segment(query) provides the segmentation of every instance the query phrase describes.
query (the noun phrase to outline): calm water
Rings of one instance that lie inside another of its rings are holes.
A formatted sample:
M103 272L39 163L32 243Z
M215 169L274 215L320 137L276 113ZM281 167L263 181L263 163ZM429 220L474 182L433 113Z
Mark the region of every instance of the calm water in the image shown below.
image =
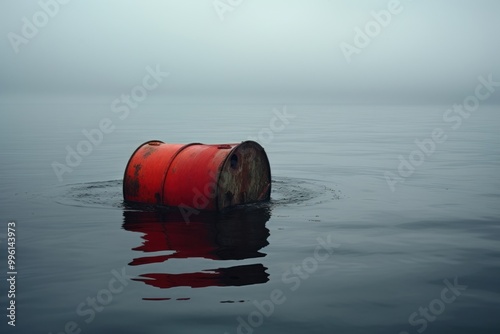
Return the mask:
M65 105L2 105L0 177L2 272L6 273L6 225L9 220L17 221L17 325L14 332L2 315L2 333L70 333L178 333L494 333L500 331L500 179L497 174L500 166L500 107L482 107L454 130L456 123L442 120L447 107L369 107L287 106L288 124L269 129L274 107L283 112L283 106L179 106L143 105L123 121L109 110L109 105ZM225 143L257 137L270 157L273 175L273 202L217 215L198 215L187 224L173 212L140 211L125 207L121 200L121 179L127 160L137 146L146 141ZM102 118L109 118L115 127L60 183L51 166L54 161L65 163L66 145L75 148L85 138L81 130L97 128ZM412 175L390 187L384 175L386 171L398 176L399 155L418 164ZM435 128L441 128L446 138L439 144L428 144ZM427 141L428 157L416 152L414 140ZM1 308L5 310L7 286L2 279Z

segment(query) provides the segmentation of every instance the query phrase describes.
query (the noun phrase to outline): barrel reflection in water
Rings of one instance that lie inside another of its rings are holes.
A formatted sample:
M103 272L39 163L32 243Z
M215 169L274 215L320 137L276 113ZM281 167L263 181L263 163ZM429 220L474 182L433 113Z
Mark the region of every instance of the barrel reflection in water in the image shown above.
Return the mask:
M179 210L174 209L163 211L124 211L124 221L123 228L128 231L143 233L143 244L132 249L145 255L134 259L129 265L134 266L160 263L173 259L202 258L216 260L239 260L264 257L263 248L268 245L269 230L265 226L271 215L270 207L260 207L248 206L243 208L236 208L224 213L205 212L191 217L189 222L185 222ZM179 287L187 287L198 288L214 286L239 286L265 283L269 280L266 268L261 263L223 268L208 269L194 272L177 274L163 273L146 273L133 280L164 289ZM164 255L154 255L154 253L167 251L172 254Z

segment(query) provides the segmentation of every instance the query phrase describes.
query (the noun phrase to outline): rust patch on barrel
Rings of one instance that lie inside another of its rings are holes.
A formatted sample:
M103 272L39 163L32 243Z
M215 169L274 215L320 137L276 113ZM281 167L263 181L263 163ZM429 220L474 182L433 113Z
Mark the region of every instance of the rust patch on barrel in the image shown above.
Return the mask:
M147 158L153 153L157 150L158 144L153 142L153 143L148 144L147 146L143 147L143 158L145 159Z
M218 208L222 209L233 206L270 200L270 188L271 184L269 163L263 150L256 145L250 142L245 142L235 149L226 160L222 167L221 176L219 180L219 189Z
M130 197L131 196L137 196L139 193L140 184L139 181L139 173L143 165L139 164L135 164L137 165L134 165L134 175L133 177L128 179L124 185L124 188L127 194L128 193Z

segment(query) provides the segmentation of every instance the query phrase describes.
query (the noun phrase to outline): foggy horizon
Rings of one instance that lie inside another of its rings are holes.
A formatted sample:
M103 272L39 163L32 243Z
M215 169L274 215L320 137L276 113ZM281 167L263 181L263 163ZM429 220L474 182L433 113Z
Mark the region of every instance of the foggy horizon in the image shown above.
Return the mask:
M111 98L129 93L131 88L140 83L146 73L145 67L158 67L170 74L159 88L150 94L151 98L176 103L252 103L425 104L447 104L459 102L474 92L479 77L491 75L496 82L500 82L500 41L492 38L494 31L500 31L500 2L491 0L472 2L446 0L429 2L401 0L396 7L397 1L373 1L369 3L332 1L243 1L232 7L223 1L150 1L141 3L114 0L103 3L95 1L60 3L54 0L27 3L9 2L1 12L1 34L0 101L60 101L74 97L85 100L102 96ZM500 96L496 94L484 104L500 104ZM34 37L26 38L26 32L34 33ZM47 15L39 14L45 5Z

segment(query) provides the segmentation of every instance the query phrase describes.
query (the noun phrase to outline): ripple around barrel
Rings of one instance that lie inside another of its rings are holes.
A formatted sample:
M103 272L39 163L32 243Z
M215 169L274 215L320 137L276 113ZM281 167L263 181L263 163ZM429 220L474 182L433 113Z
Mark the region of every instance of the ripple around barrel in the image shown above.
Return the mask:
M122 187L122 180L111 180L67 185L56 188L51 195L56 202L63 205L81 207L103 208L114 209L118 208L125 209L138 209L147 210L151 208L147 206L130 206L123 202ZM287 206L310 206L319 204L342 198L342 192L334 189L329 185L322 184L321 181L296 178L278 177L272 180L272 190L271 201L267 203L255 204L258 206L270 206L274 207Z
M124 208L122 189L122 180L113 180L109 181L91 182L86 183L72 184L59 187L54 190L51 196L56 202L63 205L80 207L99 208Z

